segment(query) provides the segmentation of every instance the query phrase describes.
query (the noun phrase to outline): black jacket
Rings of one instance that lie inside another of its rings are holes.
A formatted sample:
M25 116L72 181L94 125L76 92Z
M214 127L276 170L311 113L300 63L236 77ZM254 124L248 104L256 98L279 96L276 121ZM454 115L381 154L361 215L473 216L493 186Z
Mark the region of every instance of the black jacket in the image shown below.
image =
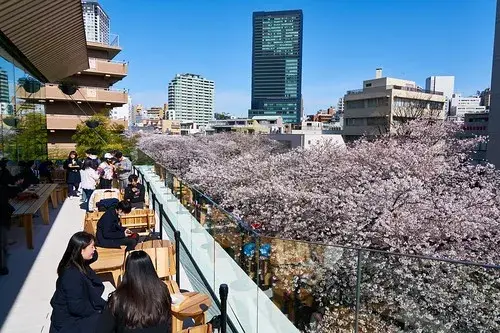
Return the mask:
M75 267L70 267L57 279L56 286L56 290L50 302L53 309L51 320L51 324L50 333L88 332L93 330L101 312L104 308L106 303L101 297L105 287L92 269L88 268L88 273L84 274Z
M80 162L76 159L72 160L73 159L68 159L64 162L63 167L66 171L66 175L67 183L70 184L76 184L80 183L81 179L80 172L81 166ZM71 165L75 165L77 167L68 167Z
M116 210L112 208L107 210L99 220L97 224L96 237L98 246L109 248L120 248L120 243L116 241L120 239L126 238L125 233L126 228L120 226L119 218Z
M122 333L162 333L171 332L171 323L170 319L165 323L161 323L154 327L131 329L126 328L123 323L118 320L113 315L107 306L102 313L98 321L96 328L95 333L113 333L117 332Z
M132 203L146 202L145 201L145 186L139 183L135 186L130 185L132 184L128 184L125 190L124 199ZM137 190L135 193L132 189L135 187Z

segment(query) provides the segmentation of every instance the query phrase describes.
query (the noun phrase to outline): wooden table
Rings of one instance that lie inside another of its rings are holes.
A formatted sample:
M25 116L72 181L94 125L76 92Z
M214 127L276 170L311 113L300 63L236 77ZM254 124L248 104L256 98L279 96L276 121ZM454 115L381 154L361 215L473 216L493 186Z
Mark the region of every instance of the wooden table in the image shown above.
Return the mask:
M201 325L206 323L205 313L211 305L211 301L208 295L200 293L194 292L187 292L182 294L185 298L183 302L171 306L172 316L172 333L176 333L182 331L183 327L183 321L188 318L192 318L196 325Z
M97 274L110 273L112 274L114 283L116 288L118 285L119 279L124 262L125 256L125 246L121 246L123 247L117 249L113 248L106 248L96 247L98 255L98 260L90 265L90 266Z
M48 225L50 220L49 215L49 209L48 202L50 197L50 199L54 208L57 207L57 200L55 190L58 184L40 184L36 185L32 185L23 192L29 192L36 193L39 197L35 199L21 200L15 198L9 201L14 208L13 216L20 216L25 229L27 246L29 249L33 249L33 215L39 210L44 224Z

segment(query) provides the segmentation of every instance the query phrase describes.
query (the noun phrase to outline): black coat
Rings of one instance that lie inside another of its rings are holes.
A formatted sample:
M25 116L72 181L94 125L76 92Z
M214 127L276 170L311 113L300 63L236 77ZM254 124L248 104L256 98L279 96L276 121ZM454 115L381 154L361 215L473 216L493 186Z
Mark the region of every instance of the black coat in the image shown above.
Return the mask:
M69 159L68 159L64 162L63 167L66 171L66 176L68 185L69 184L78 184L81 182L81 178L80 173L81 166L80 162L76 159L75 160ZM76 163L76 167L68 167L71 165L75 165Z
M171 333L171 319L169 318L168 322L161 323L154 327L131 329L124 327L124 324L114 317L110 310L106 307L99 319L96 328L95 333L113 333L117 332L124 333Z
M132 203L140 203L140 202L144 203L145 201L145 186L139 183L135 186L130 185L129 183L125 189L124 199ZM134 187L138 190L134 192L133 190Z
M70 267L57 279L56 286L56 290L50 302L53 309L51 321L50 333L92 332L100 315L106 303L101 297L105 287L92 269L88 268L88 273L84 274L75 267Z
M125 233L126 228L122 227L120 224L118 215L115 209L112 208L107 210L99 220L97 224L96 237L98 246L109 248L120 248L121 243L117 241L126 238Z

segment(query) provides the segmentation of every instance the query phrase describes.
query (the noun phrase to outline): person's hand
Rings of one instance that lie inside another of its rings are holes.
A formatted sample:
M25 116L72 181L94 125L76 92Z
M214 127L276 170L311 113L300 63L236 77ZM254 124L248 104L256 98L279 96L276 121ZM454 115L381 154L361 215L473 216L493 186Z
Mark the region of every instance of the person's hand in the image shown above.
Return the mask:
M137 188L133 187L132 190L133 192L137 192L139 190Z
M125 232L125 236L128 237L132 235L133 234L131 230L130 229L126 229Z

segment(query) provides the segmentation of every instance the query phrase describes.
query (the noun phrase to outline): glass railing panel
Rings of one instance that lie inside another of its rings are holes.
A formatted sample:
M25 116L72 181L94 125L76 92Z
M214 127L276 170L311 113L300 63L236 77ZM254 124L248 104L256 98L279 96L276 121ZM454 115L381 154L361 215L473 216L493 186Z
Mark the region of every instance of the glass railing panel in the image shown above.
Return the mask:
M286 324L292 324L297 329L304 331L309 328L314 332L329 332L341 327L348 332L353 330L356 298L357 251L350 249L306 242L262 237L261 242L259 287L264 291L259 300L259 309L265 309L270 306L269 299L288 318L289 322L285 322L282 317L276 315L259 318L259 331L264 332L266 325L272 325L277 330L291 331L292 327ZM317 327L325 313L329 315L330 327L325 330ZM263 299L264 294L268 300Z
M254 237L237 223L220 208L213 204L209 209L206 222L210 225L212 235L216 242L214 249L215 263L215 276L214 274L215 286L224 283L229 286L228 307L228 312L234 324L241 329L241 331L256 333L257 331L258 310L257 306L258 298L258 288L255 283L256 271L256 258L255 251L251 251L251 244L255 243Z
M499 312L500 298L500 270L428 259L400 256L384 253L371 253L366 253L362 266L361 307L359 315L359 331L382 332L399 331L414 332L500 332Z

